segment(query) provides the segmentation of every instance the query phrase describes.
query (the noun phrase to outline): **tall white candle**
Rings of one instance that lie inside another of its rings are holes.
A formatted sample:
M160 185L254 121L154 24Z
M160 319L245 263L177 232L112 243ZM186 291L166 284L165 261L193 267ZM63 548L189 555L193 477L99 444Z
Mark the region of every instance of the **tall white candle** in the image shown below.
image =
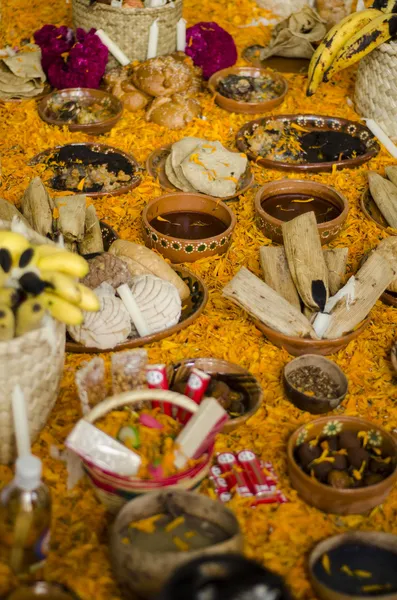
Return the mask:
M12 398L12 408L14 424L14 428L16 440L18 456L20 457L30 454L30 436L27 409L24 395L20 386L18 385L14 387Z
M177 51L185 52L186 44L186 20L182 18L178 21L177 26Z
M153 21L151 27L150 25L149 36L148 48L147 55L147 59L155 58L157 56L157 52L158 40L159 32L158 19Z
M122 66L126 66L131 62L129 59L122 51L109 37L102 29L96 31L96 34L104 45L108 48L109 52L115 57Z
M144 337L152 334L147 324L135 299L130 289L127 284L123 284L117 288L117 292L125 307L130 315L132 321L135 327L138 332L139 336Z
M372 119L364 119L367 126L391 155L395 158L397 158L397 147L392 141L378 124Z

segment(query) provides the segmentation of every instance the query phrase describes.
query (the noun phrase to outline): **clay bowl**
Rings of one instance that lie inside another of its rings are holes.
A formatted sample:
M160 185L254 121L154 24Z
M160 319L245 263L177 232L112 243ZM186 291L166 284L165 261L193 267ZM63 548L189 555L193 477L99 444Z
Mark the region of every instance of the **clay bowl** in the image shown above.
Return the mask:
M226 204L212 197L200 194L178 192L161 196L150 201L143 210L142 219L143 236L146 246L159 252L172 263L177 264L184 262L193 262L201 258L207 258L211 256L224 254L230 246L232 236L236 223L236 218L234 214ZM219 219L225 224L225 230L220 234L212 237L200 239L184 239L162 234L151 225L151 221L157 217L167 213L186 212L206 213Z
M274 330L254 318L255 326L268 338L271 343L280 348L284 348L291 356L301 356L307 354L313 354L325 356L337 353L344 348L353 340L357 338L365 329L369 325L370 319L367 317L356 330L338 338L330 340L326 339L317 340L288 336Z
M235 553L242 553L243 545L242 537L236 517L222 503L198 494L181 491L171 491L169 492L154 492L133 500L124 506L118 515L112 527L110 538L110 551L111 561L116 580L129 597L137 595L144 598L152 598L157 597L171 573L180 566L194 559L208 555ZM185 513L213 523L222 528L230 536L225 541L199 550L182 552L178 551L165 553L153 551L142 550L132 544L122 543L128 531L128 527L132 522L153 516L164 511L166 501Z
M71 88L53 92L42 99L38 106L38 111L41 119L51 125L62 127L66 125L72 133L78 131L91 135L99 135L109 132L121 118L123 111L123 105L121 101L111 94L102 90L83 88ZM51 116L50 103L55 100L57 102L64 103L72 101L77 101L86 106L99 102L106 99L109 100L113 115L112 117L85 125L72 123L66 123L62 120L56 119Z
M175 364L169 366L167 372L170 388L178 382L187 380L192 368L195 367L205 372L219 380L224 381L234 390L241 390L245 396L245 411L240 417L232 418L225 425L223 429L224 433L232 431L244 423L257 412L261 405L263 397L261 386L254 376L241 366L216 358L198 358L196 359L187 359Z
M339 406L345 397L348 389L348 382L346 377L342 370L333 362L321 356L313 355L304 355L291 361L284 367L283 376L283 381L286 394L288 398L295 406L301 410L307 411L313 414L321 414L330 412ZM327 374L334 383L338 386L339 392L337 396L331 399L320 397L310 396L300 391L293 386L289 379L290 375L296 370L302 367L308 366L318 367Z
M395 343L392 348L391 353L391 360L392 366L396 375L397 375L397 343Z
M344 431L350 431L356 433L360 431L371 431L379 440L379 447L397 463L397 441L392 435L382 428L369 421L359 418L343 416L331 417L321 417L298 428L289 439L287 447L287 460L290 479L292 485L305 502L325 512L344 515L366 513L384 501L397 480L397 469L381 482L371 486L353 489L336 489L328 485L319 482L305 473L295 460L294 452L297 446L304 441L309 441L323 434L330 435L330 431L333 430L332 436Z
M219 70L211 76L208 82L208 86L210 90L215 96L215 102L222 108L230 112L236 113L255 114L268 112L272 110L283 102L288 91L288 84L285 78L278 74L269 70L256 67L233 67ZM275 83L281 83L281 88L280 95L276 98L259 102L246 102L238 101L225 97L217 91L218 83L229 75L233 75L254 77L263 76L269 76L273 79Z
M322 244L326 244L333 240L340 232L348 216L349 206L347 199L333 187L312 181L306 180L283 179L278 181L274 181L265 185L258 190L255 197L255 212L257 225L266 237L279 244L283 244L282 231L282 225L284 221L276 218L267 212L266 203L278 197L285 198L285 196L295 197L299 195L320 199L325 202L331 207L335 207L339 211L339 215L332 220L318 223L318 230ZM300 209L298 213L285 212L285 222L299 215L312 210L311 203L299 203L295 206Z
M168 192L179 192L180 190L171 183L168 178L165 169L165 164L168 157L171 152L172 144L168 144L154 150L149 156L146 162L146 169L150 176L158 180L161 187ZM228 201L237 198L251 188L254 182L254 177L248 162L245 173L241 176L237 185L236 194L221 199L224 201Z
M366 600L370 597L376 600L397 600L397 592L388 593L385 591L377 593L365 594L350 594L344 593L334 588L333 577L336 573L332 571L332 561L331 564L331 575L323 574L325 581L321 581L315 571L315 566L323 555L341 546L353 544L364 544L372 547L373 557L373 561L376 562L377 556L377 549L381 549L391 551L396 554L396 566L394 572L397 568L397 536L392 534L382 532L362 531L355 531L328 538L319 543L312 551L309 557L308 566L310 579L316 595L322 600ZM364 578L360 580L360 585L371 584L371 579ZM358 554L361 546L357 546L357 552ZM359 569L365 568L360 565Z
M51 582L39 581L31 584L23 584L8 595L0 597L6 600L33 600L36 598L42 599L51 598L51 600L79 600L79 597L73 592L65 586Z

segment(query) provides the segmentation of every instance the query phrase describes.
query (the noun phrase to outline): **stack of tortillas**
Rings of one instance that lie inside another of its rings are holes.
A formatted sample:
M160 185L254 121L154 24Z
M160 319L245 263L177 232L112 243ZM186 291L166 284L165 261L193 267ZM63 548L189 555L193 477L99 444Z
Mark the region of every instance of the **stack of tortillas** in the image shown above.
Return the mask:
M220 198L232 196L236 193L240 178L247 169L247 157L243 154L232 152L224 148L220 142L211 142L193 137L188 137L173 144L170 154L167 158L165 166L166 175L173 185L184 192L198 192Z
M42 93L44 89L44 85L46 77L41 65L41 51L39 47L33 44L27 46L28 51L21 52L15 55L0 59L0 99L7 100L13 99L32 98Z

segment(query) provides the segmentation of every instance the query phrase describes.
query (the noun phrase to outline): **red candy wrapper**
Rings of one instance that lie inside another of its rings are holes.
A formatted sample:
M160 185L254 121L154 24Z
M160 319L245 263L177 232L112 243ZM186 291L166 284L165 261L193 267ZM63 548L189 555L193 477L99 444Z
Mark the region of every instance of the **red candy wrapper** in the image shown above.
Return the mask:
M260 461L253 452L246 450L237 453L237 458L238 462L244 470L250 482L252 490L256 496L261 496L268 495L273 491L269 485L269 481L265 474L263 473Z
M188 397L192 399L196 404L200 404L202 400L210 382L211 376L196 368L192 368L191 372L188 379L184 393ZM182 409L178 409L178 418L182 423L186 423L191 416Z
M166 369L166 365L162 364L155 365L150 365L146 366L146 376L149 389L156 389L169 390L169 385L167 380ZM169 416L172 416L172 405L169 403L164 403L163 406L164 413ZM152 405L153 408L160 408L161 406L160 402L153 400Z

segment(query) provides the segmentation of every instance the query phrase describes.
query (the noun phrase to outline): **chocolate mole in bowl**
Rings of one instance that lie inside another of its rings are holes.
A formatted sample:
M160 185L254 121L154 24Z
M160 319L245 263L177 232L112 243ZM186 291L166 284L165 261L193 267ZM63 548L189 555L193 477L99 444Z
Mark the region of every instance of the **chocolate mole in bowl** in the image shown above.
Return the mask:
M223 221L212 215L207 213L190 211L174 211L176 212L165 213L156 217L150 221L150 225L159 232L165 235L176 238L193 240L210 238L221 234L228 228Z
M322 223L333 220L341 214L341 210L336 206L327 200L323 198L307 194L291 193L289 194L281 194L264 199L261 205L263 210L272 217L285 222L293 219L300 215L310 212L315 212L317 223Z

